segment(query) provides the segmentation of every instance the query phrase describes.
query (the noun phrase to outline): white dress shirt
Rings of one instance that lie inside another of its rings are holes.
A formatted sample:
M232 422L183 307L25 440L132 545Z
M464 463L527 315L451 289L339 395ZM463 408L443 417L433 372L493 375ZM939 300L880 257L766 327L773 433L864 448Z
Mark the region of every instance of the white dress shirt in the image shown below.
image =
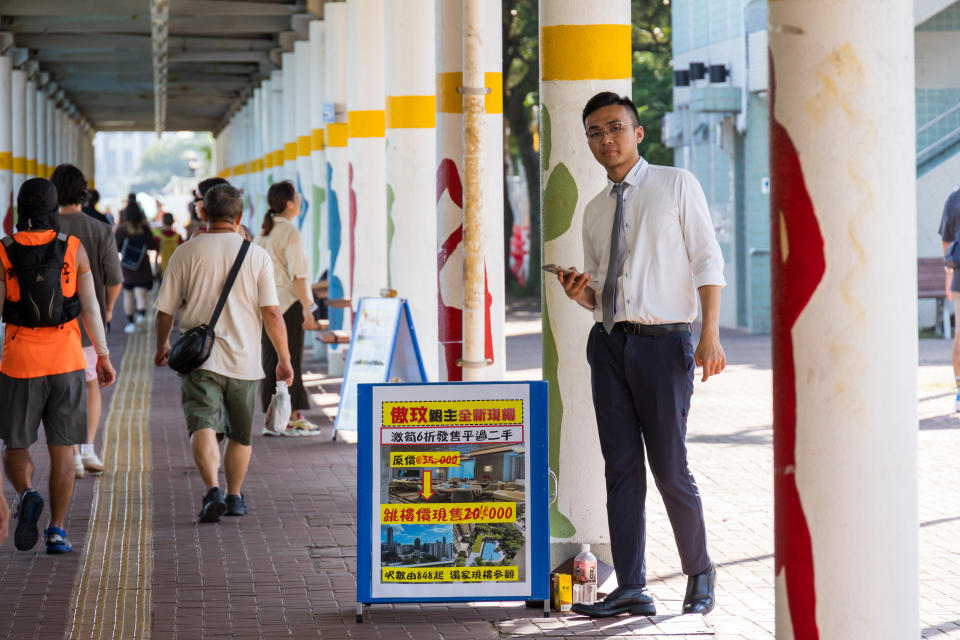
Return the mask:
M623 180L624 205L623 220L619 245L622 267L617 281L615 321L629 321L644 324L692 322L697 316L697 288L706 285L725 286L722 257L703 191L695 177L687 170L649 164L641 157ZM611 234L616 205L614 183L608 179L607 187L586 205L583 222L584 271L593 276L590 286L594 289L597 303L593 315L596 322L602 322L601 296L609 260Z

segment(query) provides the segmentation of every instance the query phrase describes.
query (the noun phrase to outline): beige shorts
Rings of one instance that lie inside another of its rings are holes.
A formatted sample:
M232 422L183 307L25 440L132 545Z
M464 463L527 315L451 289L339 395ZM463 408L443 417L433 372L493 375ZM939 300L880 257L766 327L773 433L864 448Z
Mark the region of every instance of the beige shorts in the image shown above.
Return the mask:
M86 366L84 370L84 378L85 382L97 381L98 377L97 376L96 365L98 357L94 346L82 347L82 350L86 360Z

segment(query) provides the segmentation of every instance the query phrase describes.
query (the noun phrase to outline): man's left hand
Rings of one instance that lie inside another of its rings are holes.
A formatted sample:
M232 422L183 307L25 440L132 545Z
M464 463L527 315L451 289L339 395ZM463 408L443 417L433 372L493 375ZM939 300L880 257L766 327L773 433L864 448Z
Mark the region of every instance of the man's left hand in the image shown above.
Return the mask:
M705 382L710 376L718 374L724 370L726 363L724 352L719 340L719 336L715 334L702 334L694 355L697 366L702 366L703 370L702 382Z

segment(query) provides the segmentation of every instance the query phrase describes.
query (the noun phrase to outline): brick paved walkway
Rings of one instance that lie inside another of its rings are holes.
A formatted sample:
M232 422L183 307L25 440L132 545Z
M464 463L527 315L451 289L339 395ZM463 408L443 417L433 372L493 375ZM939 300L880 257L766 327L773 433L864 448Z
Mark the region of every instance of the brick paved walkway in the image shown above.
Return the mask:
M372 606L363 625L355 624L355 447L320 438L255 438L255 452L244 490L252 514L213 525L194 524L203 487L193 464L180 414L177 379L169 371L155 371L150 396L150 448L153 515L148 537L139 542L152 545L153 561L149 583L153 638L380 638L394 640L553 637L599 637L736 638L754 640L773 638L771 424L770 398L771 376L767 337L724 335L730 365L726 373L704 385L697 383L689 430L690 461L703 493L711 550L719 567L718 609L705 618L664 615L651 620L626 618L595 622L574 615L541 619L518 603ZM953 411L948 344L938 341L922 341L919 386L921 608L922 636L935 639L960 638L960 469L954 462L960 447L960 419ZM0 546L0 612L0 638L61 638L71 629L73 587L84 549L87 519L97 480L79 480L67 527L76 552L60 558L14 551L11 539ZM648 501L650 585L662 613L678 612L685 583L659 496L652 491ZM521 306L513 311L508 333L509 377L516 379L538 377L540 343L538 314ZM309 415L329 432L340 380L323 378L318 368L308 381L317 409ZM46 453L37 451L37 485L46 486ZM125 335L110 337L116 360L122 355ZM7 485L4 496L11 501L13 493Z

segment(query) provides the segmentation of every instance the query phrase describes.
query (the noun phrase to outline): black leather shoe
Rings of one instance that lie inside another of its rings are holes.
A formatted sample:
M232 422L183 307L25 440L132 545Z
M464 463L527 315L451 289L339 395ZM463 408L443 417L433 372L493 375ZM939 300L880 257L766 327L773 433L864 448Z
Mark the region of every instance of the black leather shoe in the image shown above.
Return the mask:
M716 570L715 565L711 563L710 568L705 572L688 577L688 583L682 610L684 614L707 614L715 607L715 596Z
M579 614L595 618L615 616L628 611L631 615L651 616L655 615L655 608L652 597L644 586L629 586L617 588L601 601L591 604L579 603L573 604L572 611Z

